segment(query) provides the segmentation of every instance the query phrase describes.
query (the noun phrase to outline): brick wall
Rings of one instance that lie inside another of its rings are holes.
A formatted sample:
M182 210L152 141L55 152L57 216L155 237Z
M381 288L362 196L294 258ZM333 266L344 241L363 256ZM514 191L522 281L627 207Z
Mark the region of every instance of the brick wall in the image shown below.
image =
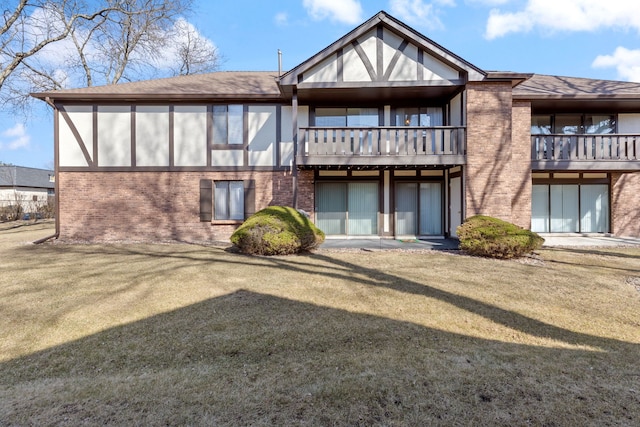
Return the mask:
M531 124L531 105L529 101L513 101L512 116L512 136L511 171L511 178L512 182L509 184L513 190L511 208L511 222L530 230L531 222L531 207L532 187L531 164L531 140L530 136Z
M512 222L512 211L511 206L517 179L514 178L511 165L512 159L512 99L510 82L475 82L467 84L467 164L465 168L465 217L481 214L497 217Z
M611 202L612 210L611 226L613 234L620 236L627 236L640 237L640 171L633 173L613 173L611 180Z
M192 241L227 240L237 225L200 222L199 211L199 179L226 180L255 180L256 210L272 205L292 205L292 183L290 173L285 172L59 172L60 240L112 241L117 240L162 240L166 239Z

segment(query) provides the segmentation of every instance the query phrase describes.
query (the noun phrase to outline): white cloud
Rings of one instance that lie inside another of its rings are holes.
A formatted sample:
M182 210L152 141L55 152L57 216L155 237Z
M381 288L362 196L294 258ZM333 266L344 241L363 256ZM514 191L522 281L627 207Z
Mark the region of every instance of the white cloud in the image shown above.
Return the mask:
M352 25L360 24L363 19L362 14L362 6L358 0L304 0L303 4L309 15L316 20L322 20L328 17L330 20Z
M640 82L640 49L631 50L624 47L617 47L612 55L600 55L596 57L592 64L592 67L597 68L616 68L619 76L621 78L629 81Z
M15 150L29 147L30 143L30 135L27 134L25 126L21 123L16 123L14 126L0 133L0 148L10 150Z
M476 4L480 6L489 6L487 7L498 6L503 5L508 3L512 0L466 0L465 3L470 4Z
M498 9L492 9L487 24L485 36L488 39L498 38L509 33L528 32L535 28L550 31L595 31L602 28L634 29L640 33L640 2L634 1L571 0L528 0L524 9L514 12L503 12Z
M422 0L390 0L391 13L399 19L412 25L417 26L425 26L433 29L438 28L443 28L443 25L438 16L441 12L441 6L455 6L454 0L435 0L427 4Z
M288 24L288 14L285 12L278 12L274 17L274 22L279 26L284 26Z

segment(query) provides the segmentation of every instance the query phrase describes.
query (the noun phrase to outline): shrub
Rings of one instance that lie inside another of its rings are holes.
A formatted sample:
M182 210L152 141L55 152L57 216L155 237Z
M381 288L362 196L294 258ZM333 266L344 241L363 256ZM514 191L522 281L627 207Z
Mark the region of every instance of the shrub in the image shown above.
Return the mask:
M231 242L243 253L255 255L285 255L298 253L315 249L324 241L324 233L315 226L309 219L306 214L291 207L273 206L259 211L247 219L231 236Z
M467 219L462 225L457 228L457 233L460 240L460 248L466 252L473 255L504 259L521 257L538 249L543 245L544 239L537 234L508 222L488 216L477 215Z

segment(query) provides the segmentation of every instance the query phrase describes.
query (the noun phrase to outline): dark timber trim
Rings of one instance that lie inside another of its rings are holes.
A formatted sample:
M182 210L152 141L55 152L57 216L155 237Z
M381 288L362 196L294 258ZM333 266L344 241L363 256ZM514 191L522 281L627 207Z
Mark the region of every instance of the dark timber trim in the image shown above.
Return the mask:
M352 45L365 66L366 69L370 77L372 82L377 82L378 78L375 70L369 59L357 40L352 41Z
M136 168L137 163L137 159L136 148L137 144L136 137L136 121L137 117L136 110L136 106L131 104L130 117L130 140L131 166Z
M383 40L384 36L384 28L382 25L378 25L376 29L376 50L377 76L376 80L380 80L383 75L384 71L384 59L383 54L384 44Z
M282 119L282 108L279 104L276 107L276 138L274 142L275 160L275 166L280 168L281 164L281 153L282 131L282 127L281 123Z
M86 162L89 167L94 166L94 162L89 154L85 144L76 127L63 105L56 105L68 127L69 127L80 148L81 149ZM94 123L94 134L96 130Z
M339 49L337 52L337 82L343 82L344 80L344 66L343 49Z
M206 108L207 113L206 118L206 166L211 167L212 163L212 153L213 145L212 141L213 129L213 105L207 105Z
M99 162L98 129L98 105L92 105L92 114L93 132L92 136L93 154L93 164L89 166L99 166Z
M175 165L175 156L174 149L175 145L174 140L174 135L175 131L174 124L174 105L169 105L169 115L168 119L169 133L168 137L169 137L168 145L169 153L169 166L172 167Z
M394 70L400 57L405 50L409 44L407 40L403 40L402 42L394 54L385 73L383 77L383 81L389 81L390 75Z

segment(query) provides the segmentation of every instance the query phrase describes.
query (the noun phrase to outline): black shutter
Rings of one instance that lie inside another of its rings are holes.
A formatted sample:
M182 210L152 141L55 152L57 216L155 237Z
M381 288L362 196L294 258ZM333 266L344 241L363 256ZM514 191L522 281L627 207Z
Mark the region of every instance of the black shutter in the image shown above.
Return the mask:
M204 222L207 221L212 221L212 180L204 179L200 179L200 221Z
M256 212L255 201L255 180L244 180L244 201L245 219L252 215Z

